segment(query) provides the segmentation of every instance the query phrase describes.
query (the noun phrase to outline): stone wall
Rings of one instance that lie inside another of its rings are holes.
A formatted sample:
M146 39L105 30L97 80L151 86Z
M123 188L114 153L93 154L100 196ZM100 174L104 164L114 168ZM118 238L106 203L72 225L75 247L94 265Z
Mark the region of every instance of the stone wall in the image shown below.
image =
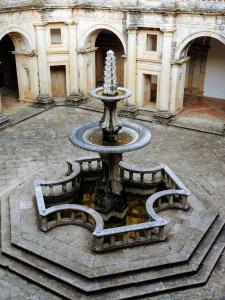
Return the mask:
M124 48L123 64L124 74L124 84L133 91L132 97L127 104L131 106L136 105L140 107L144 104L144 75L153 75L158 77L157 100L154 110L175 114L183 107L183 95L187 57L187 49L192 40L201 36L213 37L225 44L225 18L222 13L225 8L225 1L194 1L144 0L114 1L108 0L100 1L86 0L46 1L26 0L14 1L0 1L0 40L8 33L14 44L18 77L20 100L34 101L40 95L52 94L51 76L50 67L61 66L65 67L66 81L66 97L74 92L83 91L87 96L90 90L96 85L95 42L101 30L109 30L119 38ZM157 48L153 51L146 51L146 43L147 35L157 35ZM61 42L57 44L51 44L51 32L53 28L61 30ZM201 12L205 6L205 12ZM29 84L23 84L28 80Z

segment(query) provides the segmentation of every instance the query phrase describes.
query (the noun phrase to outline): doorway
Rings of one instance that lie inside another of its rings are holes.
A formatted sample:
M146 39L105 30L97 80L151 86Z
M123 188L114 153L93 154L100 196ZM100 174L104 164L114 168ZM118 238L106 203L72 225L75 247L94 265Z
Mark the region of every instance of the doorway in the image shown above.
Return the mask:
M67 94L66 91L66 66L64 65L59 65L57 66L52 66L50 67L51 79L51 83L52 97L56 98L57 99L65 98Z
M12 52L16 50L15 49L14 45L11 39L8 35L6 35L1 39L0 44L0 62L1 60L0 67L0 86L2 98L2 107L3 111L7 111L15 105L19 104L18 99L19 98L18 87L17 74L15 56Z
M157 99L157 88L158 76L156 75L148 74L144 74L144 103L145 107L146 105L150 107L150 106L155 108Z

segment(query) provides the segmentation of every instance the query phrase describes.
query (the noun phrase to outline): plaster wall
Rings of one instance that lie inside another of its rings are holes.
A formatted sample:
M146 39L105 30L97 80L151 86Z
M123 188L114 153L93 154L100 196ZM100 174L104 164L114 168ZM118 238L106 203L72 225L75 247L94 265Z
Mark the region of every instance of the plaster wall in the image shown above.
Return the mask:
M17 70L20 77L19 82L20 97L33 102L41 92L40 83L40 76L45 74L46 86L44 90L51 94L51 85L50 66L66 65L66 89L67 95L76 90L83 91L87 96L91 88L95 87L96 68L95 61L95 40L102 29L110 30L117 35L124 47L124 79L128 78L127 74L134 73L135 82L132 86L134 96L134 103L138 106L143 105L143 74L158 75L158 90L157 109L168 107L169 112L175 113L181 109L183 104L182 94L185 83L185 74L186 64L181 60L186 58L186 50L193 39L200 36L211 36L225 43L225 17L218 11L203 14L195 10L191 11L182 3L182 9L173 14L173 9L175 4L179 6L176 1L148 1L144 0L140 1L130 0L126 2L122 1L81 1L70 0L60 1L32 1L32 9L28 6L18 6L16 1L4 1L5 5L0 4L0 38L9 33L16 32L20 35L13 35L16 49ZM224 69L225 62L220 49L217 54L209 53L209 66L206 72L206 78L205 95L210 96L213 91L208 87L213 77L216 83L220 82L220 87L213 89L218 92L217 97L221 97L224 92L222 82L225 75ZM62 40L61 45L52 45L50 39L50 28L61 28ZM157 34L157 51L146 51L146 34ZM38 25L42 27L44 35L41 39L36 38ZM161 98L160 93L165 85L168 91ZM129 66L128 61L136 62L135 67ZM39 60L45 56L45 65ZM166 61L168 51L172 53L167 58L172 61ZM161 82L162 70L164 75L164 82ZM132 28L132 39L128 38ZM73 78L77 78L76 84L73 84ZM212 3L210 10L216 9ZM129 45L129 40L134 42L134 45ZM155 9L163 6L163 10ZM171 49L165 49L167 44ZM166 99L167 103L160 105ZM13 8L8 10L11 4ZM128 55L132 55L131 61ZM24 5L28 2L23 0ZM41 44L37 45L38 39ZM218 70L218 61L220 61ZM129 83L125 80L125 84Z
M208 53L208 58L206 68L205 80L204 91L204 95L208 97L212 97L221 99L225 99L225 46L221 43L214 39L212 39L211 46L211 48Z

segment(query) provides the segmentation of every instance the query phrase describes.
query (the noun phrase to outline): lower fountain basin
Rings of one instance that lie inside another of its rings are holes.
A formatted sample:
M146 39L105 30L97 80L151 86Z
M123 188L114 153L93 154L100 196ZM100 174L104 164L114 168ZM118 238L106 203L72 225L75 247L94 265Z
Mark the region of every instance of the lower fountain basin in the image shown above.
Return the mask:
M108 143L103 143L101 139L101 131L99 127L99 122L93 122L87 123L76 128L71 131L69 138L71 143L83 149L94 152L103 153L123 153L136 150L142 148L150 142L151 138L151 133L144 127L138 124L131 122L125 121L121 121L122 128L119 134L118 141L115 145L111 145Z

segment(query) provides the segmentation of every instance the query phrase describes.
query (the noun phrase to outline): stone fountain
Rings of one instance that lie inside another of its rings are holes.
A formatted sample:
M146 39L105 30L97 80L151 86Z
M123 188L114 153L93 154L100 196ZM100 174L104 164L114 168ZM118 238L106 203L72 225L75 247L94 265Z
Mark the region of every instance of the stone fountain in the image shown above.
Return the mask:
M93 122L82 125L71 132L70 137L70 141L75 145L83 149L99 153L102 162L103 176L99 181L96 188L95 198L97 206L97 210L102 212L105 220L113 216L124 218L127 206L125 202L123 188L120 175L120 169L119 165L122 160L122 154L126 152L135 150L143 147L149 143L151 138L150 132L142 126L127 121L119 122L117 115L117 102L123 100L131 96L131 92L125 88L117 87L116 66L114 53L111 49L107 54L104 75L104 86L91 91L92 96L102 101L104 105L104 112L100 122Z
M50 175L49 168L31 176L1 196L1 246L0 265L45 288L65 299L118 299L133 299L195 287L206 283L224 249L224 223L210 202L202 201L192 194L167 165L161 165L153 168L136 166L122 157L123 153L139 149L150 143L151 135L147 129L133 122L118 120L116 111L117 101L128 98L131 91L117 86L114 54L110 50L107 55L104 86L91 92L91 95L102 101L104 105L104 113L101 121L88 123L72 130L70 134L70 141L75 145L96 154L67 161L68 169L64 176L58 168L51 171L58 176L55 180L36 180Z
M165 164L153 169L141 169L124 162L122 154L139 149L147 145L151 139L150 131L144 127L133 122L118 119L117 112L117 102L127 98L132 95L128 89L117 86L116 67L115 57L113 51L109 50L106 58L103 87L97 88L89 94L104 103L104 112L100 121L83 124L71 131L69 138L73 145L92 152L98 153L98 157L82 158L68 163L67 177L55 181L37 180L34 183L41 230L46 231L63 224L79 224L91 230L94 237L93 250L99 252L119 248L159 241L163 241L167 238L163 230L168 221L157 214L161 210L171 208L188 209L187 199L190 193L185 186Z

